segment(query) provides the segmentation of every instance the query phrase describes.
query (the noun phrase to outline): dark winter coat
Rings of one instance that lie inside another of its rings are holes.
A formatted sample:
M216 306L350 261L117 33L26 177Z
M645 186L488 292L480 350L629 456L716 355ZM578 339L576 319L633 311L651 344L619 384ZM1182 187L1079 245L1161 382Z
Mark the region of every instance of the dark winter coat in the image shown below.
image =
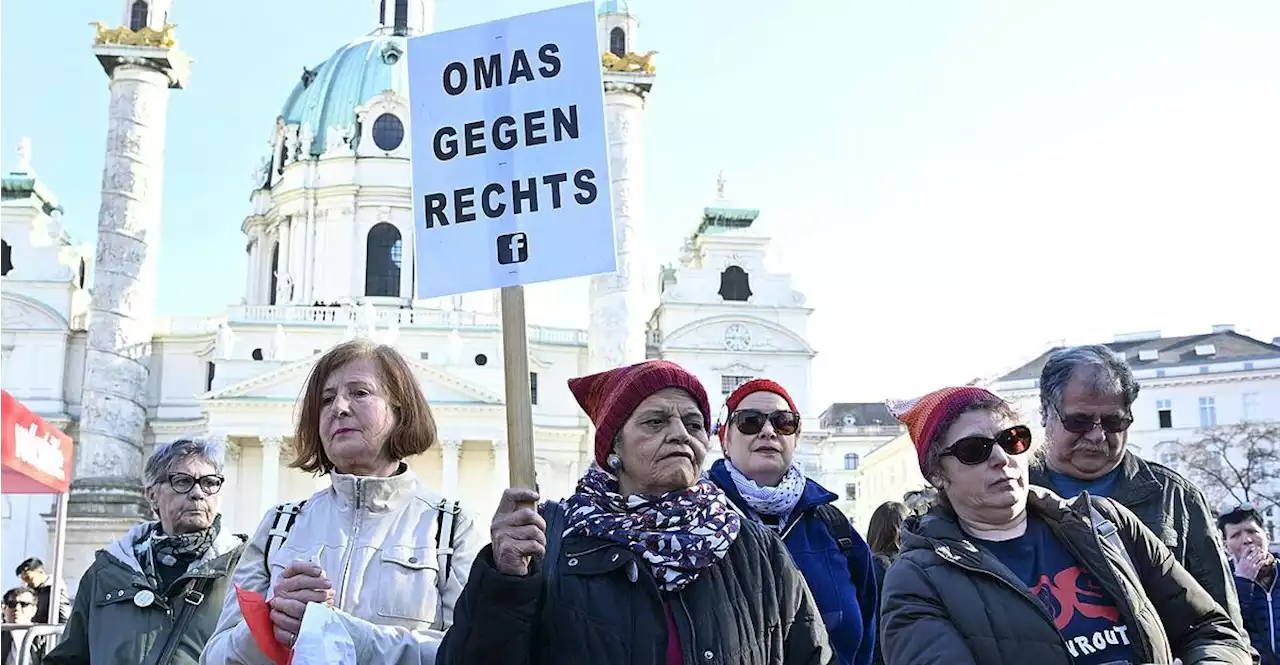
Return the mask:
M870 665L873 657L878 615L878 589L871 552L865 541L850 524L849 532L853 541L844 553L817 511L839 497L812 480L807 480L803 492L782 532L784 542L808 584L828 631L828 637L841 665ZM751 511L732 480L724 460L716 460L709 472L710 479L722 488L734 505L745 514L750 515Z
M1073 662L1048 610L1007 567L984 549L974 546L961 529L950 507L937 505L914 531L903 531L903 552L886 574L883 598L882 635L885 660L892 665L1068 665ZM1112 501L1085 495L1068 503L1048 490L1032 486L1027 511L1044 521L1059 541L1115 602L1129 632L1136 662L1163 665L1180 656L1184 663L1248 665L1251 660L1246 642L1225 612L1175 559L1170 552L1130 511ZM1087 500L1116 528L1134 566L1131 570L1123 555L1101 540L1091 524Z
M1141 459L1131 452L1126 452L1120 466L1120 474L1108 497L1131 511L1172 552L1174 557L1227 612L1238 627L1243 627L1237 590L1223 551L1221 535L1216 525L1216 514L1210 507L1204 493L1175 471L1159 464ZM1031 468L1030 483L1046 487L1052 486L1046 469L1042 465Z
M1260 655L1262 665L1280 665L1279 649L1280 641L1280 593L1274 576L1269 587L1265 587L1257 582L1237 576L1233 576L1240 601L1243 620L1253 646Z
M825 629L813 599L781 540L762 526L744 520L740 533L724 558L703 571L692 584L676 594L662 594L642 560L625 547L614 542L575 535L561 540L559 556L522 577L505 575L495 568L491 546L486 546L476 560L436 662L443 665L665 665L668 642L668 605L677 629L686 665L816 665L834 662Z
M198 665L201 653L216 625L229 584L229 576L239 559L246 537L224 532L216 539L203 560L176 580L167 590L152 588L133 551L133 544L150 525L144 522L106 549L98 551L94 562L81 578L71 614L57 646L44 657L43 665L138 665L144 662L154 645L166 645L172 634L173 642L170 658L158 660L157 665ZM186 606L193 606L180 633L176 621ZM203 592L188 589L191 582L201 580Z

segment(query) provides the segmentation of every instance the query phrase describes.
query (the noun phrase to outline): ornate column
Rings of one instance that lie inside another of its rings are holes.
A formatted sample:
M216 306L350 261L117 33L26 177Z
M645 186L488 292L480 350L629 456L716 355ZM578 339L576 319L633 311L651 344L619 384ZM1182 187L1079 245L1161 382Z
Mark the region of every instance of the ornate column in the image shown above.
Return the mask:
M442 439L440 443L442 466L442 494L447 498L456 499L458 490L459 461L461 441L456 439Z
M646 264L638 253L642 244L638 235L644 229L643 136L643 115L645 100L655 79L652 71L619 72L606 70L604 77L606 116L617 257L616 273L591 276L589 290L588 371L593 373L645 360L646 354L646 325L651 312L646 310L643 269Z
M178 48L171 28L157 15L148 15L148 31L132 31L125 27L109 29L99 23L92 50L109 77L109 115L99 214L92 307L86 342L85 369L69 516L68 561L83 560L81 549L103 547L129 526L150 516L141 489L150 351L161 221L163 162L169 89L183 87L189 60ZM77 577L81 571L70 568L68 577Z
M268 436L261 439L262 452L261 475L261 507L263 513L280 503L279 498L280 453L283 440L281 436Z
M255 524L243 526L237 524L237 520L240 513L237 491L241 480L240 467L241 452L240 445L228 437L215 437L220 440L223 445L225 454L223 475L224 479L224 484L220 494L220 510L223 517L223 524L225 528L232 529L236 532L245 532L254 528Z

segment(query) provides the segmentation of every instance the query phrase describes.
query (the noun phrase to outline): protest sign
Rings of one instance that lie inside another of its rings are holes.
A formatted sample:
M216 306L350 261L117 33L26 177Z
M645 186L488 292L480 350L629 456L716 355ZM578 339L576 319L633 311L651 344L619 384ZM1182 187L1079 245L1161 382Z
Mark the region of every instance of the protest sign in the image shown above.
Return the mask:
M501 295L509 459L512 486L535 488L524 284L616 271L616 260L600 48L597 43L594 2L583 3L410 39L407 50L410 91L417 298L428 298L500 287Z

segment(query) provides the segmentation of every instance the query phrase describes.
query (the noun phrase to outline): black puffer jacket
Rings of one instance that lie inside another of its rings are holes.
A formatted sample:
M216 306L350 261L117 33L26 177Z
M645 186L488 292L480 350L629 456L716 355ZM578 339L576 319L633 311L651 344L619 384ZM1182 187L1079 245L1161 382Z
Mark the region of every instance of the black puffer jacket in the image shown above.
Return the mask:
M885 660L889 665L1069 665L1073 661L1047 610L1009 569L984 549L974 546L960 529L953 511L939 505L912 531L903 530L903 553L886 574L882 618L882 637ZM1045 489L1032 486L1027 513L1046 522L1055 536L1115 601L1129 633L1137 663L1169 664L1176 655L1186 664L1248 665L1251 661L1247 645L1226 613L1173 557L1170 552L1129 510L1107 499L1086 497L1069 503ZM1122 554L1100 539L1089 518L1089 499L1104 518L1114 524L1136 570L1130 569Z
M756 524L744 519L740 533L725 557L702 573L695 582L678 594L662 594L648 572L647 565L621 544L574 535L562 541L558 565L536 569L526 577L508 576L495 569L490 545L478 555L437 660L437 665L665 665L668 640L668 624L664 602L670 605L687 665L816 665L834 662L825 628L808 588L779 537Z

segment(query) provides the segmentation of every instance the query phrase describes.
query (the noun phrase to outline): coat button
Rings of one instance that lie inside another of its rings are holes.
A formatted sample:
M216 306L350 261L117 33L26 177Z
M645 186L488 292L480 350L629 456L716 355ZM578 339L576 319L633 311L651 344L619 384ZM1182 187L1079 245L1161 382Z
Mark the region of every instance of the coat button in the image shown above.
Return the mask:
M410 557L408 560L409 563L417 563L418 561L419 560L415 557Z
M578 559L576 558L572 558L568 560L568 565L571 567L578 565Z
M615 562L619 559L619 555L618 553L614 553L611 558L611 562Z
M713 651L708 650L703 653L704 659L708 660L712 660L714 657Z
M122 590L118 590L117 595L117 597L123 597L123 596L125 592Z

